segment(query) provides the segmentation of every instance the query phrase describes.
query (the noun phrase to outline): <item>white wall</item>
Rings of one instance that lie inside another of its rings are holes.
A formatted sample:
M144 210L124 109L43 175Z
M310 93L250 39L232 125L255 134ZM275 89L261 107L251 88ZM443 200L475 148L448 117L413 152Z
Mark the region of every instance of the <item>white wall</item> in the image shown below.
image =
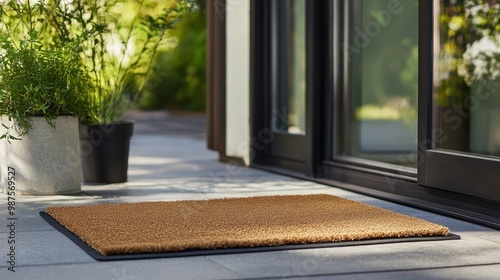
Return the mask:
M248 166L250 160L249 150L250 128L250 116L249 107L250 85L250 0L231 0L227 2L225 15L226 17L226 125L226 155L232 157L242 158Z

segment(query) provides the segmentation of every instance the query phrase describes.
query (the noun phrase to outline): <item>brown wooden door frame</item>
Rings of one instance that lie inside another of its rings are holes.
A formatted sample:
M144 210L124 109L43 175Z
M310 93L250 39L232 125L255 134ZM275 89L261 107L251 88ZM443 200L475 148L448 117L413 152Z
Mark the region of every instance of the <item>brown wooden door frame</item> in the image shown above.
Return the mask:
M207 86L206 112L207 120L207 147L212 150L219 152L220 157L224 158L226 154L226 12L226 0L207 0L207 74L206 78Z

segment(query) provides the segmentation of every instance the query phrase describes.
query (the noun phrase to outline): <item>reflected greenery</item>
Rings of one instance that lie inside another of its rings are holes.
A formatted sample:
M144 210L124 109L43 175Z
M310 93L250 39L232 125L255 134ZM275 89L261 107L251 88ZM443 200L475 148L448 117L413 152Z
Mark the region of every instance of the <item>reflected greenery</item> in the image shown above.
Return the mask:
M348 35L349 49L347 49L348 60L348 86L350 106L347 110L348 123L343 130L338 156L347 156L379 163L415 168L414 155L418 149L415 141L417 134L418 59L418 0L403 1L381 0L356 0L351 2Z
M460 106L467 106L463 103L470 97L470 87L473 81L492 78L492 75L499 75L500 35L500 2L495 0L447 0L442 2L438 20L440 37L439 74L439 84L436 99L438 105L443 107ZM484 40L492 42L494 50L480 50L478 44Z
M441 1L435 16L437 20L434 31L440 35L435 49L434 98L434 129L440 130L445 136L442 141L436 141L435 147L445 149L491 155L500 155L500 139L497 132L500 128L498 121L500 110L500 88L494 85L500 83L500 1L494 0L448 0Z
M352 56L352 70L354 98L355 113L358 120L365 119L380 119L403 120L411 123L416 119L418 86L418 12L418 0L401 2L400 12L393 14L388 13L388 5L393 1L362 1L360 13L362 20L358 22L355 17L353 29L358 28L366 35L367 45L360 49L360 53ZM356 31L354 31L354 40L356 40ZM361 79L361 84L358 84L358 79Z

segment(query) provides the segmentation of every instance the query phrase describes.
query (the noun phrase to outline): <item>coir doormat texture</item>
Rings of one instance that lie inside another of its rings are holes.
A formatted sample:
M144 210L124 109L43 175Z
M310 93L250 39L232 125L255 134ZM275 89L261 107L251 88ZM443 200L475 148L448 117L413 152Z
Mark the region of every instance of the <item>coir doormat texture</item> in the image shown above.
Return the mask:
M104 204L85 206L48 207L41 215L50 224L70 238L93 257L99 260L110 260L203 255L326 247L388 243L397 242L453 239L460 238L450 233L448 228L427 221L371 206L358 202L330 195L290 195L288 196L271 196L201 200L115 204Z

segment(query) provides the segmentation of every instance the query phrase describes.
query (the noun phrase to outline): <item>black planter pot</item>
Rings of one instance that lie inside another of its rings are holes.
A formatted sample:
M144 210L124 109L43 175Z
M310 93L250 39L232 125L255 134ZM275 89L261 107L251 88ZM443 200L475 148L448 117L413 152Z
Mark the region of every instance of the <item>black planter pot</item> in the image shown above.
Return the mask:
M134 122L118 122L105 125L80 125L81 158L82 162L83 182L89 184L98 184L121 183L127 181L128 160L130 144L130 139L133 134L133 130Z

